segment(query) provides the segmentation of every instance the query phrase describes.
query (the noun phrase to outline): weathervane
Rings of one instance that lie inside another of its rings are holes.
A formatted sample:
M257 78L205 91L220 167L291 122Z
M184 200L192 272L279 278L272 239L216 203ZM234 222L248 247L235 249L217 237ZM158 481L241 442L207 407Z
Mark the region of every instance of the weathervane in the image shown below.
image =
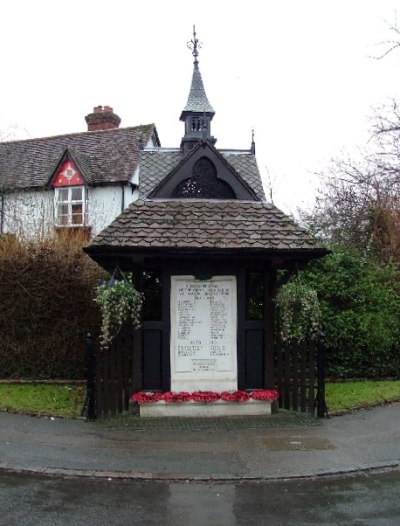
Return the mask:
M187 43L188 48L192 50L192 55L193 55L195 59L195 63L198 63L197 58L199 53L198 51L202 46L202 44L196 37L195 25L193 25L193 39Z

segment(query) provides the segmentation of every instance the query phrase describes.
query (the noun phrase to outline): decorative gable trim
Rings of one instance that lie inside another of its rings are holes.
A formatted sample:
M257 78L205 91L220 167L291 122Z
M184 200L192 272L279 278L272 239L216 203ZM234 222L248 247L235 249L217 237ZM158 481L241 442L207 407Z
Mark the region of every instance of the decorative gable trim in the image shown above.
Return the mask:
M52 186L55 187L78 186L84 185L84 180L81 176L75 165L75 163L71 160L65 160L56 174L53 181Z
M59 187L78 186L87 185L87 182L83 174L83 171L72 152L67 148L66 148L59 160L49 179L47 186L52 187Z
M260 199L250 186L236 171L218 151L214 146L207 141L202 141L188 154L182 160L151 192L147 197L151 199L168 199L174 197L176 188L187 179L191 179L194 165L203 157L207 158L212 162L216 169L217 179L229 186L234 193L236 199L241 200L260 201Z

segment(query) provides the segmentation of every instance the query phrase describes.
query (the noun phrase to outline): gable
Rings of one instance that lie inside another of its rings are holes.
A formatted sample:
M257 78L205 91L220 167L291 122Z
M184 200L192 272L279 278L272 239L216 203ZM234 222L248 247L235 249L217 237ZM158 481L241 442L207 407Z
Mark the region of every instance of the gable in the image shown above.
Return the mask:
M139 187L140 197L144 199L153 194L160 185L162 181L180 165L184 156L181 149L159 148L146 148L140 152L139 171ZM234 169L240 176L253 190L261 202L266 200L259 171L255 157L249 150L217 150L222 156Z
M156 187L150 194L149 198L176 198L185 199L189 198L222 199L235 199L256 201L260 199L247 182L243 179L220 153L209 142L203 142L193 149Z
M52 184L54 187L84 185L84 180L72 160L65 160L59 169L56 173Z
M62 157L56 168L53 173L50 179L49 184L54 187L58 187L77 186L84 185L86 182L83 176L82 171L78 168L77 164L74 160L71 155L67 150Z

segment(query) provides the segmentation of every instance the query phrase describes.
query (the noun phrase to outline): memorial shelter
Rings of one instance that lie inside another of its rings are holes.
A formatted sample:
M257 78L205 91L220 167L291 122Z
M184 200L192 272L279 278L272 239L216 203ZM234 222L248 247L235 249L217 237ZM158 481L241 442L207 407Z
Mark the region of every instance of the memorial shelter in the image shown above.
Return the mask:
M189 96L180 118L184 125L184 134L179 148L146 147L141 151L138 165L139 197L93 240L85 250L96 261L111 272L115 267L133 273L136 286L144 294L143 321L136 333L132 351L133 357L132 391L227 391L275 388L274 367L274 295L277 284L277 272L281 269L297 269L312 259L323 256L326 251L288 216L266 201L256 160L254 138L248 150L221 150L216 147L216 140L211 133L211 125L215 113L206 95L198 61L198 42L195 32L191 44L194 60L193 73Z

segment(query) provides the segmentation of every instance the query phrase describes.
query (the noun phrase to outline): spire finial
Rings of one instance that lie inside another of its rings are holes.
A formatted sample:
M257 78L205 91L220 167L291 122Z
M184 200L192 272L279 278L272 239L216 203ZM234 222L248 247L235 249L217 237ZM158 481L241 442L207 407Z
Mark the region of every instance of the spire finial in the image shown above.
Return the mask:
M252 133L251 147L250 150L253 155L255 155L255 139L254 126L251 131Z
M198 63L197 57L198 57L199 52L198 50L202 47L202 43L198 40L196 36L195 25L193 25L193 38L188 42L187 43L188 48L191 49L193 57L195 58L194 63Z

